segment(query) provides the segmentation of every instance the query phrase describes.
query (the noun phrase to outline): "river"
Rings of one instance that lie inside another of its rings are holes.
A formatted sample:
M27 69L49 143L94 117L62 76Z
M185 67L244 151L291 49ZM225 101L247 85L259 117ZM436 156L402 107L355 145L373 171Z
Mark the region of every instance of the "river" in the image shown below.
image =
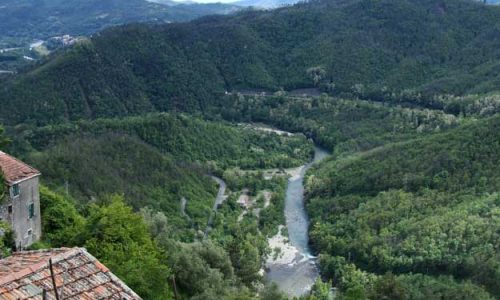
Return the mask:
M272 260L268 260L266 267L267 272L266 276L268 280L277 284L279 288L291 297L300 296L309 291L319 274L315 259L310 252L308 235L309 221L304 204L304 187L303 182L305 173L316 163L326 158L330 153L318 147L315 147L315 153L313 161L303 166L296 176L291 177L288 182L285 203L285 209L286 225L288 229L288 233L289 243L280 250L287 253L283 253L284 259ZM280 245L274 245L270 242L271 247ZM287 259L287 254L290 259Z

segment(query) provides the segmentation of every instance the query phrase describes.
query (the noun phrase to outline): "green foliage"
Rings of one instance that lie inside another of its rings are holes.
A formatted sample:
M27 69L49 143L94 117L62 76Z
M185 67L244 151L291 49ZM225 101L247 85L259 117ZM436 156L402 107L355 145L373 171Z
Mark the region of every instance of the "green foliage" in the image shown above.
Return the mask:
M374 290L371 295L371 299L379 299L380 295L392 295L394 299L414 299L418 300L433 299L478 299L495 299L490 295L484 289L475 285L468 281L464 282L458 282L449 276L445 276L433 277L420 274L414 274L402 275L395 277L389 274L378 278L375 284ZM401 298L395 298L399 296Z
M236 279L231 261L224 249L209 242L202 243L182 244L176 246L169 259L180 291L186 294L189 299L216 299L227 298L231 292L236 292ZM241 294L245 293L242 289Z
M212 240L222 245L229 256L233 265L235 274L242 283L250 288L255 288L253 287L263 279L259 272L263 265L264 256L268 253L268 249L266 235L270 233L271 224L263 223L250 211L245 217L240 219L239 217L242 212L242 208L236 203L239 193L234 193L220 207L214 220L214 225L212 230L209 235ZM263 209L261 207L261 214L270 207Z
M62 191L67 190L77 201L77 205L84 205L113 193L124 194L127 203L137 210L147 206L167 214L171 219L171 224L177 229L171 233L184 240L191 240L195 233L195 228L204 227L216 192L216 188L212 180L204 174L204 170L196 166L176 162L171 158L163 155L157 150L130 136L117 134L104 134L95 138L91 137L69 140L65 140L42 152L34 152L27 157L26 161L44 172L43 178L51 188ZM180 206L182 197L188 199L187 212L192 220L188 220L182 215Z
M16 138L13 148L25 153L25 161L42 170L44 179L51 188L68 192L81 205L114 193L124 194L127 203L137 210L149 206L156 212L162 211L169 219L169 237L189 242L196 236L198 230L204 230L216 193L215 184L206 174L212 170L238 165L249 168L298 166L309 159L313 143L301 135L288 137L219 122L211 122L184 115L156 114L143 117L134 117L123 119L104 119L93 122L84 121L61 125L32 129L22 128ZM282 214L278 211L281 206L274 206L277 221L282 220ZM181 208L181 201L186 198L185 215ZM261 180L247 187L259 188ZM277 187L274 182L269 188Z
M330 300L330 290L332 286L331 282L323 282L319 277L314 284L311 290L311 300Z
M341 256L348 259L361 269L380 274L390 271L397 274L414 272L431 275L447 274L459 279L468 279L477 284L483 285L494 295L500 293L497 286L499 265L498 232L500 225L498 215L500 174L498 170L500 148L498 130L500 118L496 117L473 122L447 132L418 138L412 141L388 145L384 147L342 159L331 160L313 171L314 175L307 179L308 202L307 207L312 219L311 239L316 249L321 253ZM388 277L379 287L381 293L388 295L400 293L402 288ZM322 263L327 275L335 280L345 280L336 273L333 263L329 261ZM446 297L454 298L458 290L467 289L471 284L461 283L443 292ZM483 290L477 295L487 295Z
M117 1L98 1L94 0L80 1L47 0L42 2L25 0L19 1L2 1L3 7L0 13L3 30L0 40L0 48L18 46L24 43L30 43L34 40L63 34L80 35L89 35L108 27L127 23L142 22L152 22L161 23L179 21L185 21L209 14L226 13L236 8L231 5L215 4L209 5L197 4L177 5L173 2L166 1L166 6L141 0ZM54 15L54 11L59 12Z
M184 116L149 114L153 112L182 111L217 120L266 123L294 132L302 132L335 153L321 166L313 168L307 182L307 207L311 217L311 242L319 254L322 274L340 289L339 299L486 299L498 295L499 269L499 142L498 59L500 47L498 37L499 8L463 0L432 0L376 1L358 0L354 1L314 1L271 11L242 13L229 17L209 17L189 23L160 26L132 25L107 30L89 40L48 59L35 68L5 82L0 98L0 105L11 109L0 113L0 119L10 125L26 124L50 125L39 129L23 125L12 128L20 134L13 148L25 153L29 161L44 171L50 187L66 186L80 203L112 193L124 193L126 201L139 210L146 222L117 200L87 209L89 216L78 238L137 290L151 298L165 296L168 277L163 250L167 252L182 295L196 299L251 298L254 284L259 282L263 256L268 252L265 238L282 219L282 190L275 188L277 198L258 218L252 213L238 221L241 211L232 194L216 213L210 237L213 243L171 245L174 240L192 241L205 226L216 188L205 174L209 169L224 174L229 186L237 190L247 186L253 194L268 184L261 181L261 174L236 177L225 168L239 166L246 169L278 167L283 168L302 162L311 155L304 138L281 138ZM55 214L48 224L54 241L74 238L61 227L78 219ZM287 97L285 90L314 86L339 97ZM276 96L223 95L225 91L248 90L281 90ZM57 197L44 194L56 211L70 211ZM282 298L272 286L262 292L263 298ZM318 283L315 297L323 297L327 287ZM187 198L186 216L181 213L181 197ZM143 117L113 118L149 113ZM462 117L492 117L476 120ZM344 100L351 96L365 100Z
M376 275L368 273L359 269L353 263L348 263L344 257L333 257L327 254L320 257L322 271L333 277L340 290L337 293L337 299L396 299L400 300L409 299L487 299L493 299L490 294L481 287L468 281L458 281L449 276L431 276L420 274L411 274L395 275L389 272L382 275Z
M0 170L0 204L1 204L5 196L6 191L7 193L6 187L4 182L5 182L2 170ZM10 141L5 135L5 131L3 127L3 126L0 125L0 151L7 145L11 142Z
M43 151L53 144L89 137L93 138L112 133L119 133L132 136L158 149L162 152L185 162L198 162L211 164L218 169L237 166L245 169L254 168L293 167L301 164L309 159L312 149L312 142L307 141L303 135L283 136L222 122L207 121L191 116L179 114L150 114L145 116L120 119L101 119L90 122L83 121L53 126L42 127L31 130L24 129L18 136L14 146L20 151L29 151L33 148L39 151Z
M113 271L116 275L124 280L137 293L148 299L166 299L171 294L168 287L169 269L165 266L166 260L165 254L161 252L155 243L150 237L148 229L141 216L133 212L131 208L125 205L122 197L112 196L109 200L109 204L101 206L93 205L89 206L89 213L83 234L84 245L88 250Z
M500 117L496 116L489 119L478 121L444 133L411 141L386 146L341 160L333 161L323 167L319 173L322 180L328 180L322 184L322 188L312 192L318 195L374 195L379 192L394 188L409 191L419 191L422 187L453 192L473 188L478 192L494 192L500 190L500 175L496 167L500 162L499 158L500 146L499 141Z
M433 0L375 1L358 0L349 2L324 0L264 12L248 11L229 17L209 17L188 23L157 26L135 24L111 29L94 36L91 40L53 57L34 69L8 82L0 97L0 105L12 108L0 114L0 118L11 125L26 122L44 124L86 118L121 116L156 111L178 110L204 113L224 91L259 88L273 90L311 87L311 81L306 72L311 67L322 66L325 73L322 85L334 84L336 93L358 94L372 98L380 98L378 94L396 94L406 90L417 96L423 93L432 95L445 93L456 94L493 92L498 90L498 56L500 49L497 38L500 8L463 0L447 0L437 3ZM432 107L432 98L423 96L424 105Z
M5 131L4 127L0 125L0 149L2 149L6 146L11 142L9 138L5 136Z
M0 233L1 231L0 240L0 255L1 257L5 257L10 255L12 249L14 249L15 245L14 237L14 233L11 228L8 224L2 221L0 221Z
M79 236L82 232L85 221L84 217L80 215L76 208L74 203L67 197L54 193L44 186L40 186L40 200L42 220L42 225L43 239L53 247L73 246L77 244Z
M134 213L131 208L125 204L122 196L111 196L101 201L101 205L92 204L86 208L87 213L83 214L78 211L73 200L66 195L55 193L42 185L40 192L41 209L43 232L42 240L31 247L35 249L74 246L84 247L108 267L120 278L126 282L133 290L146 299L169 299L170 295L168 279L170 275L165 252L159 248L153 240L141 215Z
M453 115L446 114L441 111L415 108L405 108L400 106L386 105L371 101L351 100L323 96L312 98L300 98L289 96L257 97L246 97L241 96L229 96L222 99L219 106L214 110L213 114L220 113L224 119L240 122L263 122L293 132L301 132L328 149L333 149L334 156L344 155L366 150L392 142L409 140L417 136L448 129L457 125L460 120Z
M284 300L289 298L281 292L276 284L272 283L265 286L265 288L260 294L260 298L263 300Z
M391 273L387 273L380 277L375 281L370 298L374 299L378 299L382 298L387 299L401 300L410 299L414 299L407 296L402 286L397 280L396 276Z

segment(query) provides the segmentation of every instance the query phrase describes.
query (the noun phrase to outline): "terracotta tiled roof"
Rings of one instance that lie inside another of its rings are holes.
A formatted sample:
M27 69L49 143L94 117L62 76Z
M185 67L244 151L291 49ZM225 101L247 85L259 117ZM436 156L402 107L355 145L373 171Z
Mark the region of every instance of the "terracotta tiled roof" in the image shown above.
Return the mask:
M0 168L4 176L7 183L11 184L20 181L20 180L29 178L40 174L40 172L34 168L7 154L1 151L0 152Z
M52 260L56 284L58 292L63 294L64 299L121 299L133 300L141 298L136 294L94 257L83 248L61 248L48 250L24 251L15 253L11 256L0 261L0 299L42 299L43 290L47 290L47 299L55 299L55 296L50 274L49 259Z

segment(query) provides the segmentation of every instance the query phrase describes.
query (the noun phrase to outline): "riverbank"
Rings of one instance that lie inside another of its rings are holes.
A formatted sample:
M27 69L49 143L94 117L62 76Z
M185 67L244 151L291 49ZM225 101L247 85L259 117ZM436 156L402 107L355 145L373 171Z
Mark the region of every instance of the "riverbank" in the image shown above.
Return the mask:
M308 234L309 220L304 208L304 190L303 181L305 174L309 168L329 155L326 151L318 147L315 147L315 153L313 161L301 167L295 169L288 175L292 175L288 180L285 205L286 228L288 231L288 238L283 235L282 232L285 226L281 225L278 234L268 239L268 244L271 249L271 253L266 260L266 278L270 281L276 283L281 290L291 297L298 297L308 292L319 275L319 271L314 257L312 256L308 245L309 241Z

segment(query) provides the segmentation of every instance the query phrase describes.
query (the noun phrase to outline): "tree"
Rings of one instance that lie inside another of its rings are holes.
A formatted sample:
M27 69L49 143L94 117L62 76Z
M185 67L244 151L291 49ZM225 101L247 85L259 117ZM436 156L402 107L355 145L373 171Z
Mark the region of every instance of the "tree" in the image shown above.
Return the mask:
M256 281L260 279L259 271L261 267L261 256L259 250L257 246L257 239L249 235L243 240L239 239L235 239L232 243L230 253L232 262L235 269L236 274L246 285L250 286Z
M318 86L319 84L324 78L326 74L326 72L323 67L318 66L316 67L312 67L308 69L307 70L306 72L308 76L309 77L313 80L314 86Z
M4 147L10 143L10 139L5 135L5 129L0 124L0 150L4 148Z
M264 290L260 293L260 298L264 300L281 300L288 299L288 297L281 292L278 287L275 283L273 283L265 286Z
M85 219L80 215L72 201L66 197L51 191L46 186L40 186L40 200L42 220L42 228L44 240L49 243L52 247L75 246L77 242L77 238L84 228Z
M384 299L391 300L389 299L400 300L408 299L408 298L404 289L400 283L397 280L396 276L389 272L382 276L377 278L378 279L374 282L374 286L370 295L370 299Z
M88 250L112 270L117 276L121 278L135 291L145 299L169 299L171 295L168 286L168 282L170 275L169 269L166 265L166 259L165 254L161 252L153 241L149 233L148 228L141 216L135 213L125 204L122 196L112 196L109 200L109 204L100 206L96 205L90 205L89 214L83 236L85 241L84 245Z
M5 135L5 131L3 127L3 126L0 125L0 150L2 150L9 142L10 144L10 139L8 139ZM3 173L0 169L0 203L1 203L5 195L6 189L5 189Z
M190 299L221 299L228 295L229 288L234 281L234 274L230 259L224 249L209 242L202 243L196 242L189 244L174 244L172 254L169 258L169 261L175 276L178 287L181 293L188 295Z
M324 282L319 278L318 278L313 286L311 291L311 295L313 299L322 300L329 300L330 293L330 289L332 285L331 282Z
M15 244L14 238L14 234L12 230L8 224L4 222L0 221L0 232L2 233L0 236L0 258L2 258L10 255L10 253Z

